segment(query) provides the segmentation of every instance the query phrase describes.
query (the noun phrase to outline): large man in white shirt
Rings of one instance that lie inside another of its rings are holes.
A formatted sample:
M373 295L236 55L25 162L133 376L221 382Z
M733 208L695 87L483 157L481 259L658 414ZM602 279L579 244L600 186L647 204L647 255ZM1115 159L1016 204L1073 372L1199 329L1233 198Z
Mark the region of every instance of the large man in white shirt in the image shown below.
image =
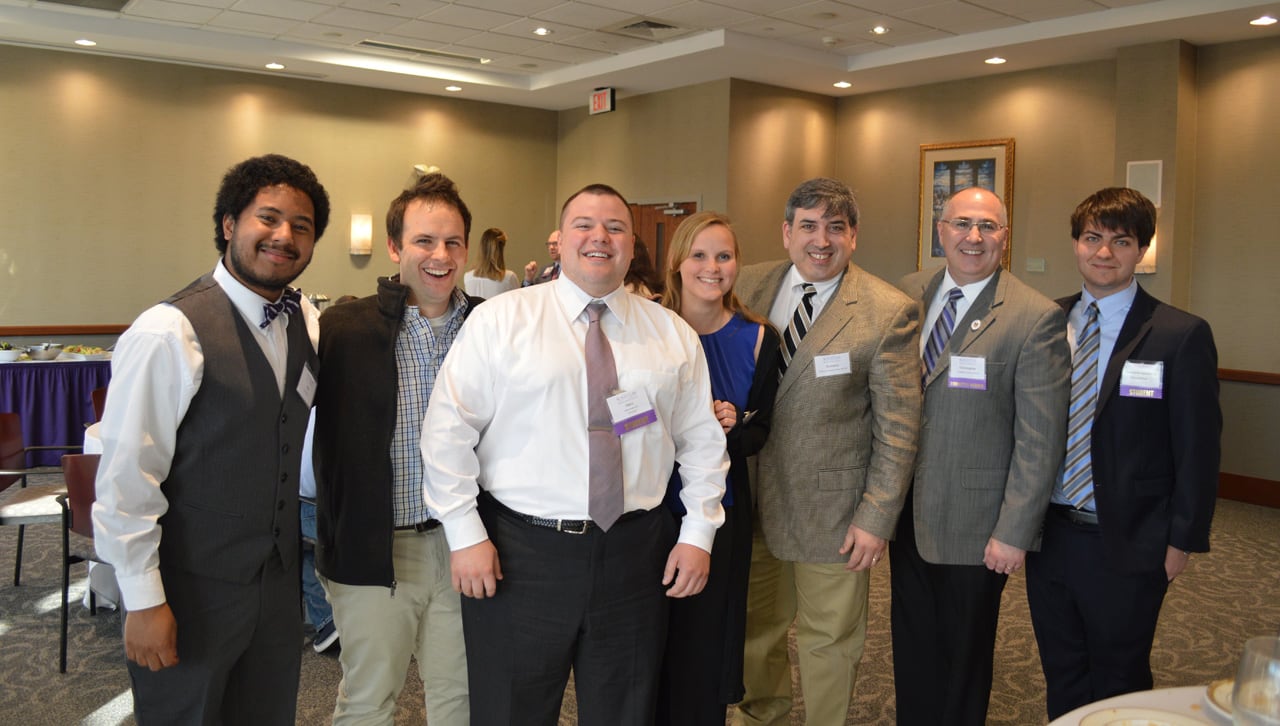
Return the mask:
M289 285L306 267L330 217L328 195L308 167L284 156L270 155L243 161L224 176L214 207L215 244L222 257L212 272L142 314L119 340L113 360L113 380L101 427L103 447L93 514L98 553L116 568L126 610L124 638L138 724L294 723L301 643L298 487L302 444L316 382L316 310Z
M563 276L551 283L509 293L479 306L459 334L437 378L422 432L428 504L442 522L450 548L453 585L462 593L473 724L556 724L569 671L573 669L582 724L651 725L667 615L666 597L694 596L705 586L713 534L724 518L720 504L728 463L723 432L712 412L709 373L696 333L672 312L624 291L622 283L633 253L633 220L625 198L608 186L592 185L571 196L562 209L560 223ZM614 428L593 426L593 433L626 430L620 436L621 516L612 524L589 513L589 469L600 466L590 454L587 354L590 325L601 325L616 365L618 393L610 399ZM677 460L684 485L680 496L688 512L679 526L662 503L666 482ZM587 321L595 302L607 306L595 324Z

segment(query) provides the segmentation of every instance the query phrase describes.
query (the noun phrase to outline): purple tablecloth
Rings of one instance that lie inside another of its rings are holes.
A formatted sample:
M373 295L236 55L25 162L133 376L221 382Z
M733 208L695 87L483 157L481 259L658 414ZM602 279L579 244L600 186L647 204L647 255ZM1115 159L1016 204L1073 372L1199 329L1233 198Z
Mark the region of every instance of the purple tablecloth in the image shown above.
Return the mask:
M63 361L6 363L0 364L0 412L15 412L21 415L24 442L27 446L72 444L81 445L84 439L84 427L95 420L91 397L92 390L106 386L110 378L110 360L95 361ZM30 463L33 467L58 465L63 451L33 453Z

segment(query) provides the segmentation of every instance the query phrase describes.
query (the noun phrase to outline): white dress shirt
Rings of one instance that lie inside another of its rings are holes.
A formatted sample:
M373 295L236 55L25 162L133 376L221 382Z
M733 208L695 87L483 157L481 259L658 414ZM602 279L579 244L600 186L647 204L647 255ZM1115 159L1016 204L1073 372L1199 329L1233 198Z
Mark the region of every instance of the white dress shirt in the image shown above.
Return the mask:
M802 286L809 281L805 281L793 264L787 274L775 298L769 314L770 321L780 331L786 331L803 296ZM816 292L812 302L813 309L812 320L816 320L840 284L843 278L843 272L829 280L813 283Z
M521 286L514 271L505 270L502 280L494 280L480 276L473 270L464 273L463 284L464 289L468 295L485 298L491 298L505 292L517 289Z
M169 507L160 485L168 477L177 442L177 432L191 402L201 386L204 360L200 344L188 319L174 306L162 303L145 310L118 340L112 357L111 404L104 413L100 429L103 451L96 482L97 497L93 508L96 551L115 568L125 606L133 611L159 605L166 601L159 571L160 518ZM279 388L283 391L287 354L287 314L280 315L266 330L260 328L265 300L235 279L220 261L212 275L247 323L276 373ZM318 339L318 312L304 296L300 302L313 347Z
M422 449L426 468L425 495L430 509L443 524L450 548L457 551L488 538L475 506L480 487L517 512L550 519L588 519L587 392L585 359L586 307L592 298L564 276L555 281L509 293L476 307L451 348L437 379L423 426ZM615 358L621 392L642 391L657 414L657 421L621 436L625 512L661 506L674 462L679 460L683 486L680 496L687 509L678 540L710 551L715 529L723 522L722 500L728 464L723 431L713 415L709 373L697 334L673 312L619 289L602 298L610 310L600 320Z
M951 277L949 270L945 270L943 278L929 305L926 317L922 322L919 349L922 356L937 320L941 315L951 289L959 287L963 296L957 300L954 323L958 326L972 304L994 277L994 272L981 280L961 286Z

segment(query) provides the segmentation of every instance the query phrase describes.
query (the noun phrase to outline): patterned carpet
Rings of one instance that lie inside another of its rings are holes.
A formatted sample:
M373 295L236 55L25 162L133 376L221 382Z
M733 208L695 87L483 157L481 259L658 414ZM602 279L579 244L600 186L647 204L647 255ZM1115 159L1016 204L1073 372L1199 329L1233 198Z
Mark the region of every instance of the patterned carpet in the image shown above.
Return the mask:
M58 606L60 583L58 529L54 524L29 527L21 587L15 587L6 579L0 588L0 713L7 724L133 724L129 686L120 643L121 619L117 613L101 610L96 617L74 604L71 615L68 674L57 672ZM1232 676L1245 638L1279 631L1280 622L1280 511L1220 500L1209 555L1192 557L1190 568L1171 589L1164 606L1153 656L1157 687L1200 684ZM1024 726L1044 723L1044 685L1027 611L1023 577L1014 576L1006 588L1001 617L989 724ZM881 565L873 574L871 615L866 649L847 724L893 724L895 714L888 623L888 568ZM298 724L328 723L341 671L334 656L319 655L304 647ZM395 724L424 724L421 682L412 674L399 700ZM16 528L0 527L0 571L8 572L14 556ZM72 569L73 598L78 598L85 585L83 565ZM570 692L560 724L576 724ZM793 715L792 724L804 723L800 707Z

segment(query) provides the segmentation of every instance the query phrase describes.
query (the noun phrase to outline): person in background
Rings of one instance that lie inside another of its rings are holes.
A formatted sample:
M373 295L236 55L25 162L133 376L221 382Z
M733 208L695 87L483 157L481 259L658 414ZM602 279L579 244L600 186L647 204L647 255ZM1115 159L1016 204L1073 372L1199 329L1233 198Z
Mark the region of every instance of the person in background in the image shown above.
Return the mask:
M551 261L539 274L538 264L532 260L527 263L524 269L524 278L521 283L522 287L548 282L559 278L561 273L560 238L560 230L556 229L549 234L546 244Z
M768 436L778 381L779 335L765 318L747 309L732 291L738 272L739 245L728 218L716 212L698 212L681 223L672 240L667 259L664 305L680 314L698 334L708 362L715 414L725 432L730 463L724 499L725 522L716 532L711 552L711 566L706 588L696 597L672 600L655 724L724 726L726 705L740 701L743 695L742 664L746 622L747 585L751 558L753 504L746 460L758 452ZM681 480L677 470L670 480L665 502L677 518L686 513L680 499Z
M338 644L339 635L333 620L333 614L322 584L317 577L315 569L316 528L316 485L313 462L313 446L315 411L313 407L309 421L303 448L300 481L300 530L302 538L301 563L301 577L304 612L307 622L313 630L312 646L316 653L323 653Z
M507 238L504 232L498 228L488 228L481 234L480 259L475 269L464 274L463 280L466 293L474 297L489 298L504 292L517 289L520 285L514 272L505 268L504 251Z
M466 726L470 719L459 597L449 582L447 543L423 496L423 460L418 446L423 418L441 364L477 300L456 287L466 261L471 215L452 180L433 172L392 200L386 217L388 254L399 269L397 276L378 278L377 294L329 309L321 319L319 354L325 370L317 393L315 437L318 519L318 566L343 643L339 658L343 673L333 716L334 724L391 723L412 656L423 682L427 715L433 726Z
M802 182L787 200L781 238L790 260L744 267L738 282L739 295L750 309L769 311L769 319L783 334L781 374L770 436L757 458L758 468L752 479L758 516L752 552L744 668L746 695L735 711L735 725L788 724L792 705L787 633L794 622L805 710L808 724L844 724L865 641L870 569L882 558L909 486L920 420L920 388L916 307L906 295L851 262L857 236L858 207L851 188L836 179L817 178Z
M1138 284L1133 274L1148 250L1156 229L1156 208L1135 189L1106 188L1082 201L1070 218L1073 248L1084 286L1079 293L1057 301L1067 313L1067 340L1073 351L1072 412L1066 464L1045 520L1042 550L1027 557L1027 596L1047 687L1047 708L1050 720L1089 702L1153 687L1150 654L1160 609L1169 585L1185 570L1191 552L1207 552L1216 499L1221 447L1222 416L1218 398L1217 351L1207 321L1155 299Z
M298 491L303 440L316 386L316 308L289 285L308 265L330 218L329 198L310 167L275 154L248 159L227 171L218 190L213 216L219 261L211 272L139 316L115 346L110 400L100 427L103 450L93 510L96 551L116 569L125 608L124 641L138 724L243 723L293 725L301 660Z
M646 246L640 238L636 235L635 244L635 253L624 279L624 288L629 292L654 301L661 301L664 288L663 281L656 270Z
M462 594L473 725L556 725L568 676L573 673L581 724L652 726L670 599L694 596L705 587L715 530L723 520L724 477L728 467L723 430L713 415L709 372L697 335L676 313L621 289L634 242L631 210L616 189L597 183L568 198L561 212L564 275L554 282L484 303L467 323L440 371L422 433L426 499L443 524L450 546L453 585ZM662 503L676 461L683 481L680 497L687 511L679 526Z
M923 419L912 487L890 547L892 642L898 725L903 726L982 726L986 724L1001 596L1009 575L1022 569L1027 552L1038 547L1045 508L1063 457L1070 370L1063 315L1057 305L1000 267L1008 235L1007 212L996 194L973 186L950 197L936 226L946 261L945 268L909 274L899 286L917 302L925 331L918 352L923 362Z

